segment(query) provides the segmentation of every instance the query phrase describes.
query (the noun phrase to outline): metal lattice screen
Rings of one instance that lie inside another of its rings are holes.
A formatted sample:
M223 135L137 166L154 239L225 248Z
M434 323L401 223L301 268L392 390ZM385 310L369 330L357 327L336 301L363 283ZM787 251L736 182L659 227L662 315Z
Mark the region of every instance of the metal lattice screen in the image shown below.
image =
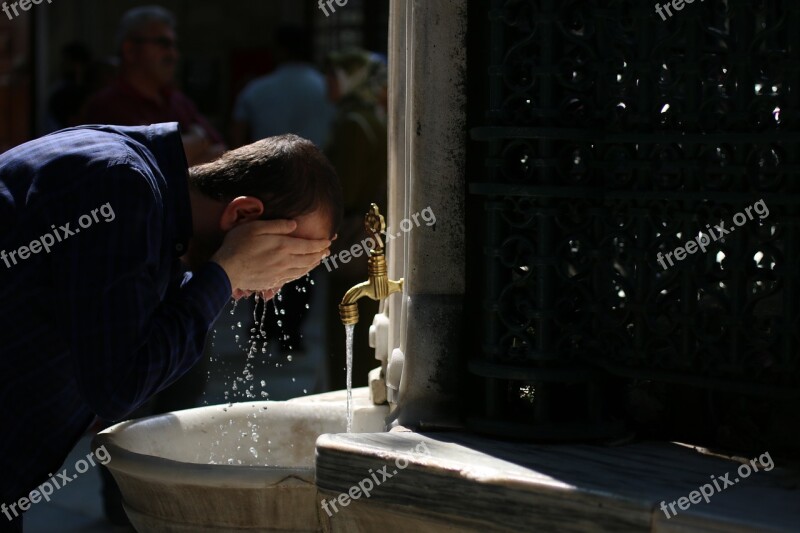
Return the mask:
M611 436L620 430L608 416L607 399L622 382L634 411L648 411L643 404L668 402L676 384L718 394L734 404L748 398L776 399L796 405L800 388L800 239L797 222L800 211L800 131L798 120L800 81L800 4L795 0L715 0L688 4L662 21L651 2L616 0L486 0L471 19L487 24L488 52L472 49L470 70L473 80L482 77L489 106L473 103L472 145L482 150L483 165L472 172L468 189L483 226L483 310L482 353L470 361L470 372L485 382L486 399L471 419L475 429L508 435L558 438Z

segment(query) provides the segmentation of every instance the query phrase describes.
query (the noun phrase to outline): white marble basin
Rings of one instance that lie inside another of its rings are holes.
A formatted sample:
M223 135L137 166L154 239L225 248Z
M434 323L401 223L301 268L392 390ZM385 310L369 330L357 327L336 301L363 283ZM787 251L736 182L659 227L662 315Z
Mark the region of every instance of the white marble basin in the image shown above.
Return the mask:
M108 466L121 488L127 512L138 532L254 531L316 531L320 529L314 474L315 442L321 434L345 432L346 423L346 392L337 392L282 402L269 401L205 407L120 423L95 436L95 447L105 445L111 456ZM389 407L370 404L367 388L354 389L353 432L382 432Z

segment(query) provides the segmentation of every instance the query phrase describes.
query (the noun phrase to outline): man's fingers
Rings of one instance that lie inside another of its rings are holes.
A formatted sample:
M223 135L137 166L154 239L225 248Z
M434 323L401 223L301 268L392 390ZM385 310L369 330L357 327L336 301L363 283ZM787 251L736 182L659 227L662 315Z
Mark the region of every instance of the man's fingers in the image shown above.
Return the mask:
M260 240L259 244L269 246L264 238L268 236L277 241L283 249L284 252L291 255L303 255L321 252L327 250L330 246L332 241L325 239L318 240L295 237L291 237L285 234L291 233L293 230L289 224L297 224L292 221L257 221L250 224L259 224L259 226L253 228L252 237ZM264 226L264 224L272 224L269 226Z
M293 232L297 227L297 222L293 220L272 220L266 221L258 220L247 223L250 225L254 235L287 235Z
M279 290L280 289L271 289L269 290L260 291L261 298L265 301L265 302L270 300L276 295Z
M285 237L283 243L289 254L305 256L303 255L315 254L319 256L330 247L332 241L326 240L315 240L289 237Z
M234 299L238 301L240 299L247 296L247 292L240 289L234 289L232 295Z
M331 254L328 253L316 253L301 255L292 255L285 264L285 270L296 269L301 269L305 268L309 271L315 268L327 257Z
M305 276L307 274L312 270L318 266L318 263L312 266L285 270L282 274L285 278L280 281L280 285L284 285Z

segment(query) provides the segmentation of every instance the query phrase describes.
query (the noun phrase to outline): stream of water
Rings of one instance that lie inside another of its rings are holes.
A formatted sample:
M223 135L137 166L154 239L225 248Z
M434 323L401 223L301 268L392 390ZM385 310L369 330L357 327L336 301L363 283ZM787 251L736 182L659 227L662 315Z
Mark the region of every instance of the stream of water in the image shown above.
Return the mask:
M353 416L352 409L352 382L353 360L353 347L354 325L345 325L346 339L346 355L347 375L346 379L347 391L347 424L346 429L347 433L352 432L352 420Z

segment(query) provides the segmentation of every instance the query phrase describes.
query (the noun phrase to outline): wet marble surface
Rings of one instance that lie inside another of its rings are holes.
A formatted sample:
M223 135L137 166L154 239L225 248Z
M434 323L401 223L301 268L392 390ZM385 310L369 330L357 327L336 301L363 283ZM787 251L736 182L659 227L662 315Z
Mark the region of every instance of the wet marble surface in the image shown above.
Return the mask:
M430 433L395 432L383 434L327 435L318 440L317 481L323 498L335 498L382 468L391 476L373 489L369 498L360 498L331 516L328 525L331 531L343 531L377 520L381 514L414 518L418 533L434 530L443 523L461 531L797 531L800 520L800 471L783 467L777 457L770 471L759 470L731 486L668 518L660 508L660 503L677 501L709 482L712 476L720 478L730 471L732 482L741 463L730 459L711 455L691 447L672 443L642 442L613 447L586 445L544 445L508 442L459 433ZM396 460L406 456L409 466L398 470ZM407 453L424 443L429 453Z

